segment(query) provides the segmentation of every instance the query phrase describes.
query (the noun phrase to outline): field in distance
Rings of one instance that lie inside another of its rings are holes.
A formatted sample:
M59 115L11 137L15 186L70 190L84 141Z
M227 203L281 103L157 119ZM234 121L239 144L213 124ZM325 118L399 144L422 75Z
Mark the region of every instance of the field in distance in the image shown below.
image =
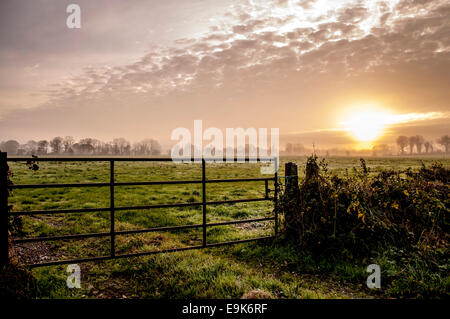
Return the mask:
M357 283L348 283L345 276L333 274L315 275L310 271L290 271L294 259L292 248L270 242L239 244L235 246L173 253L128 259L80 264L82 268L82 289L67 289L65 266L54 266L35 269L39 297L48 298L160 298L239 298L253 294L276 298L332 298L375 297L372 293ZM10 200L14 211L109 207L109 186L104 187L32 189L15 189ZM23 163L10 163L13 184L87 183L109 182L109 162L40 162L38 171L31 170ZM23 232L15 237L53 236L83 233L108 232L110 227L109 212L23 216ZM115 206L132 206L194 202L202 202L202 184L176 184L178 185L117 186L115 190ZM109 237L78 240L29 243L18 245L17 252L26 263L46 262L54 260L109 255ZM195 163L177 164L169 162L115 162L115 182L183 180L202 180L201 164ZM191 207L116 211L116 230L124 230L179 225L202 224L202 206ZM200 245L202 240L202 233L200 228L175 231L116 236L117 254ZM207 208L208 223L239 219L273 217L273 203L269 201L247 203L212 205ZM207 233L208 243L212 243L273 235L274 222L266 222L210 227ZM265 197L264 181L255 182L217 183L207 184L207 201ZM437 160L449 168L450 158L428 156L421 158L413 157L367 158L366 162L372 174L385 170L411 168L416 171L424 164L428 165ZM260 173L261 164L207 164L206 179L225 179L271 177ZM359 168L359 158L332 157L326 159L329 171L343 176L354 174L354 168ZM304 176L305 157L283 157L279 169L279 175L284 176L284 163L291 161L298 164L300 179ZM364 273L364 267L356 266L349 272ZM273 197L273 181L269 181L269 188Z

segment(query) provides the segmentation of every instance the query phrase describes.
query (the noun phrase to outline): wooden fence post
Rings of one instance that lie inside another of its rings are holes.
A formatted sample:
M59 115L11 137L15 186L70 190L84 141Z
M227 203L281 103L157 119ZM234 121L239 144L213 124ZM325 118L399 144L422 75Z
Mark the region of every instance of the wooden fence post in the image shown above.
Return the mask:
M301 219L299 218L300 214L299 210L300 206L300 190L298 184L298 172L297 165L291 162L285 163L285 190L283 195L282 206L283 212L285 217L284 224L284 231L287 236L295 236L296 232L301 225Z
M1 237L0 249L1 256L0 254L1 264L6 265L9 261L9 251L8 218L8 177L7 152L0 152L0 214L1 218L0 225L1 223L0 229Z
M285 192L288 193L288 192L292 187L293 186L297 187L298 183L298 171L297 166L294 162L289 162L285 164Z

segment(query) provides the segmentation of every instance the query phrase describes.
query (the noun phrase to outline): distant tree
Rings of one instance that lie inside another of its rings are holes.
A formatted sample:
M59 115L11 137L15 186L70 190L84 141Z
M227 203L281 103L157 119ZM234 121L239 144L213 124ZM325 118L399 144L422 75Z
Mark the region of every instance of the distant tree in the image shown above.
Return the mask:
M66 136L63 141L64 151L66 153L68 153L75 141L73 137L69 136Z
M111 143L109 142L105 142L107 143L102 143L100 153L101 154L105 155L112 154L113 147Z
M57 154L61 153L63 145L63 138L59 137L54 137L50 142L50 147L52 148L52 152Z
M47 154L48 150L48 146L49 144L47 140L39 140L41 141L37 142L37 153L43 155L43 154Z
M94 148L94 153L99 154L102 152L102 147L104 143L101 141L97 139L92 139L92 145Z
M89 146L93 148L93 152L96 153L101 153L102 144L103 144L100 140L93 138L84 138L79 141L79 144L82 144L89 145Z
M87 155L92 155L94 152L94 148L91 144L85 143L76 143L71 146L71 150L72 150L74 154Z
M26 155L27 153L25 148L24 146L26 145L20 145L20 146L17 151L16 155Z
M91 138L82 138L84 139L80 139L78 143L80 144L84 144L88 145L93 146L93 139Z
M6 152L9 154L17 154L17 150L19 149L20 145L16 140L9 140L3 143L2 144L2 148L1 146L2 151Z
M117 138L112 141L113 146L113 154L116 155L122 155L129 154L131 147L130 143L126 140L123 138Z
M37 154L38 147L38 143L37 142L33 140L29 140L24 146L24 147L26 154L33 155Z
M410 150L410 154L412 154L414 149L414 147L416 144L416 136L412 136L408 138L408 142Z
M422 150L422 148L425 142L425 139L420 135L416 135L415 137L415 141L417 152L420 154Z
M445 148L445 152L448 153L449 149L450 141L450 137L447 135L440 137L437 141L437 143L441 145Z
M152 155L153 153L154 144L156 141L152 139L145 139L135 144L133 152L138 155Z
M379 145L375 145L372 149L372 155L375 156L381 155L382 156L390 155L390 151L389 145L385 144L377 144Z
M152 139L150 140L151 148L151 155L160 155L162 151L162 148L158 141L154 139Z
M433 150L433 146L431 142L429 141L427 141L424 143L425 151L428 155L429 151L432 152Z
M409 141L408 137L406 136L399 136L396 141L396 142L399 147L402 154L404 154L404 150L407 145L408 145Z

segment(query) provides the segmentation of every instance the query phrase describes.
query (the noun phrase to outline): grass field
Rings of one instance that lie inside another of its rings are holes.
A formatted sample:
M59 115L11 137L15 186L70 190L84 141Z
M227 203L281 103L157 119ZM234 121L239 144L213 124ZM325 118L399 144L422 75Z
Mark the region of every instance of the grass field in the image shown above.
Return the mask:
M54 266L34 269L33 274L37 279L38 297L46 298L240 298L246 294L277 298L328 298L379 297L383 292L374 292L365 287L365 265L334 264L330 266L311 260L309 255L276 240L268 242L246 243L232 246L172 253L118 260L80 264L82 271L81 289L67 289L66 284L66 266ZM14 211L48 209L109 207L109 187L89 188L16 189L10 199ZM12 181L16 184L109 182L109 163L105 162L40 162L38 171L31 171L24 163L9 163L13 174ZM39 215L23 218L25 236L46 236L109 231L109 212L56 215ZM128 186L115 187L115 206L126 206L194 202L202 202L201 183L184 185ZM51 260L105 255L109 254L109 237L18 245L18 253L25 262L43 262ZM115 162L115 180L119 182L177 180L201 180L201 164L176 164L168 162ZM179 225L202 223L202 207L188 207L116 212L116 230L122 230ZM202 239L201 229L194 229L121 236L116 237L117 254L199 245ZM257 202L208 206L208 222L213 222L273 216L273 204L269 202ZM273 222L254 223L212 227L207 230L208 243L273 235ZM264 182L207 184L207 201L264 197ZM420 168L423 163L428 164L437 160L449 167L450 159L431 157L418 158L406 157L402 158L368 158L367 164L373 174L388 169ZM206 179L268 177L259 173L260 164L207 164ZM343 176L353 174L353 168L359 166L359 158L327 158L329 170ZM303 176L306 157L282 158L279 175L284 175L283 168L286 161L296 162L300 167L299 176ZM273 181L268 186L273 190Z

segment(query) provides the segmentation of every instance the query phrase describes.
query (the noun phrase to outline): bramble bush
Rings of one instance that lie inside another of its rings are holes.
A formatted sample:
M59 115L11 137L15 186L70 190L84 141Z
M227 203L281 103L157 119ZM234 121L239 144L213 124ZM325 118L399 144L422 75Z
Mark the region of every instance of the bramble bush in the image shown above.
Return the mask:
M441 164L435 163L430 167L423 166L419 171L414 172L410 169L384 171L374 176L370 176L370 170L362 158L360 168L342 178L330 173L324 160L320 161L316 156L311 156L306 162L306 177L300 182L288 183L286 191L281 196L281 207L285 217L284 232L287 238L294 241L300 249L307 249L315 256L336 260L345 260L356 263L366 263L370 260L385 264L385 278L389 293L407 296L431 296L448 294L449 278L448 273L449 201L449 183L450 171Z

